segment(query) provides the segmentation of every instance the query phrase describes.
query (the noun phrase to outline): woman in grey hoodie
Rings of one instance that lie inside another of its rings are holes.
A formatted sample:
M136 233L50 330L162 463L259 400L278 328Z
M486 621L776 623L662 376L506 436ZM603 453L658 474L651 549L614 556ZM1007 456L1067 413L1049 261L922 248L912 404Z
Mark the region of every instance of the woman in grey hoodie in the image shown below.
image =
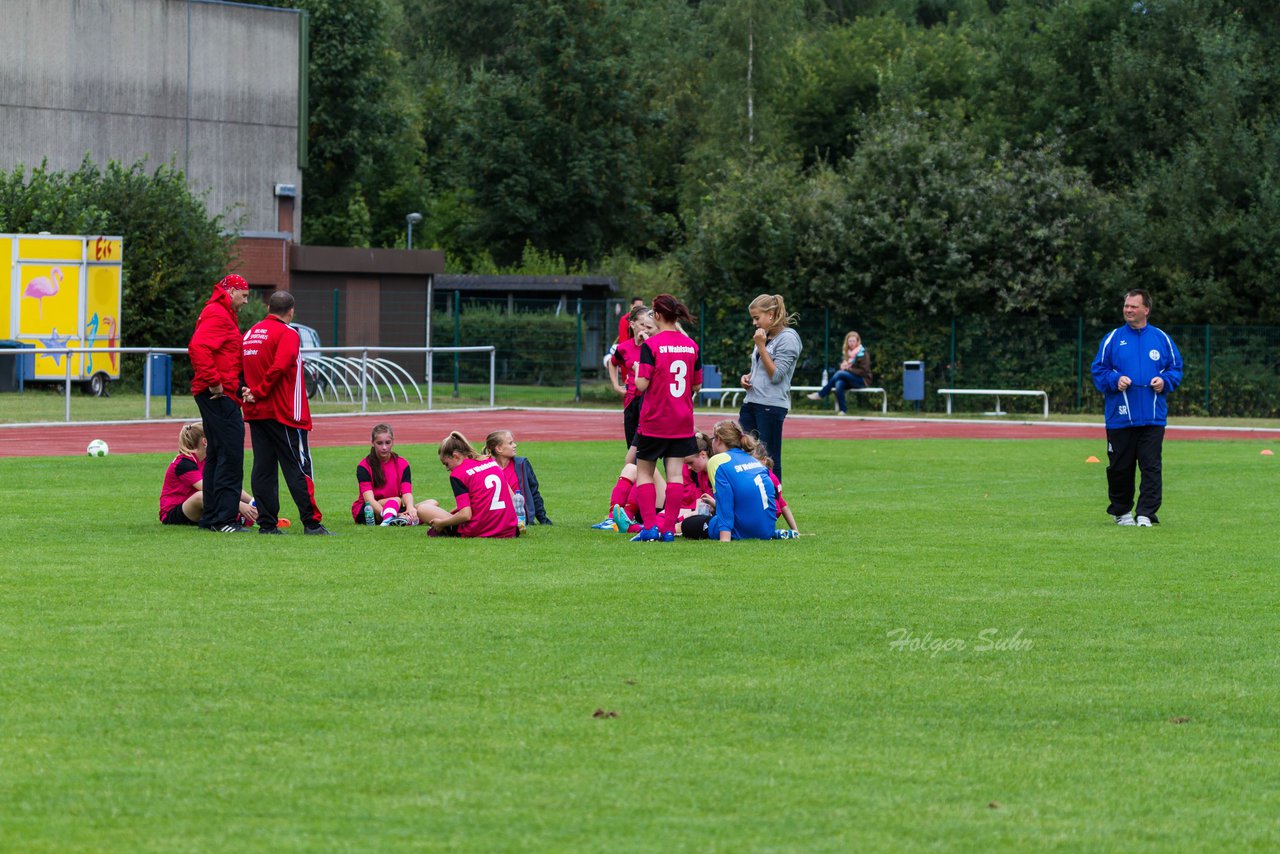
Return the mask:
M755 331L753 338L754 346L749 373L742 375L741 384L746 393L739 415L739 423L744 432L754 433L774 460L774 473L782 479L782 426L791 405L790 393L792 377L802 350L801 336L790 326L797 320L796 315L788 315L782 295L761 294L750 303L749 312Z

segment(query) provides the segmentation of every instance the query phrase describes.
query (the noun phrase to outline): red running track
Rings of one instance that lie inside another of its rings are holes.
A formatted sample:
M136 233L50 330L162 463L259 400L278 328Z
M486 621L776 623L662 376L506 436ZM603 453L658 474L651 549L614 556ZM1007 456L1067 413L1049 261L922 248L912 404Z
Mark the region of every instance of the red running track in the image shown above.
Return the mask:
M476 444L494 429L511 429L520 441L621 440L621 417L617 410L503 409L422 413L318 416L310 439L313 447L367 446L371 427L383 420L393 425L398 442L409 444L436 443L452 430L459 430ZM786 420L786 438L864 439L920 439L943 438L982 439L1103 439L1102 425L927 419L853 418L799 414ZM55 425L0 425L0 457L80 455L91 439L105 439L113 453L174 452L181 421L151 421ZM1280 430L1244 430L1237 428L1171 428L1165 438L1172 440L1241 440L1280 444ZM722 417L733 417L733 412L698 415L697 426L707 430Z

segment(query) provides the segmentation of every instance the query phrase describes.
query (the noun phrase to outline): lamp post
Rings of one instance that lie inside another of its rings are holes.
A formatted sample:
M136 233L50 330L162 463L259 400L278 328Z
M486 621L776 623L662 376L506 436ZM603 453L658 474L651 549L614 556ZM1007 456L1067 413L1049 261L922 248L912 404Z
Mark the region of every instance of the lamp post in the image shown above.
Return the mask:
M423 221L423 217L421 213L417 212L413 212L406 216L407 228L407 249L413 249L413 229L414 225L419 224Z

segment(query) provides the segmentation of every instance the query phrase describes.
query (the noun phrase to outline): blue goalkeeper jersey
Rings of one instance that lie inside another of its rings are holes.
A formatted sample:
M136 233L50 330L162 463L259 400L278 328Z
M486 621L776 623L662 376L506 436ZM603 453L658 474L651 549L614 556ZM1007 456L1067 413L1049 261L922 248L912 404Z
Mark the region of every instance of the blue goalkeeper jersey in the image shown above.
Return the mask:
M729 459L716 469L713 487L716 500L716 512L708 526L708 538L717 539L722 531L731 531L731 539L770 539L776 525L777 511L776 492L766 467L758 460L743 450L734 448L728 451Z

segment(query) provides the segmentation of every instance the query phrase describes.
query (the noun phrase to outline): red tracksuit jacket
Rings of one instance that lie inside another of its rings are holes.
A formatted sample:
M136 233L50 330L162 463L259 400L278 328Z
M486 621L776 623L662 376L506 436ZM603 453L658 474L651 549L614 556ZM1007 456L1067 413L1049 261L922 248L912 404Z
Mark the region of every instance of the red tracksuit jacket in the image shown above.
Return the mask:
M236 312L232 307L230 295L216 284L211 296L200 315L188 347L189 355L194 371L191 388L193 396L221 383L225 395L234 400L237 404L241 403L238 393L241 384L242 364L242 339Z
M256 402L244 404L244 420L274 420L288 426L311 430L312 423L303 375L299 334L280 317L269 314L246 333L243 340L243 360L245 380Z

